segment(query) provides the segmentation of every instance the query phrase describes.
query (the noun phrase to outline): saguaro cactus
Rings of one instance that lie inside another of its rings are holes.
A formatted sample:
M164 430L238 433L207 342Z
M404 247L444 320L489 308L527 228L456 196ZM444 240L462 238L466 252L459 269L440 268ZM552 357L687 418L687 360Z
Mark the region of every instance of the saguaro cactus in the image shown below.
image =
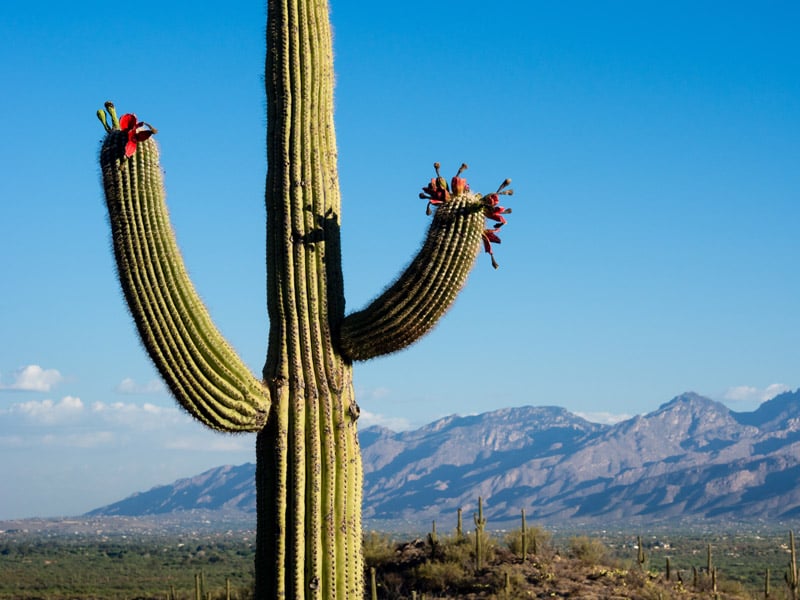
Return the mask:
M528 535L527 530L526 517L524 507L521 511L521 547L522 561L524 564L527 560L528 548Z
M798 582L798 572L796 551L794 531L790 529L789 536L790 537L789 546L790 556L788 569L785 573L785 578L792 600L797 600L799 587Z
M643 545L641 536L637 536L637 562L639 569L643 571L646 563L646 553Z
M486 519L483 513L483 506L482 497L479 496L478 501L478 512L473 514L473 518L475 526L475 546L476 568L477 571L483 570L485 554L485 544L486 540L484 539L485 533Z
M508 209L499 206L499 195L510 193L507 179L496 192L484 196L470 191L459 170L448 185L435 164L436 174L420 195L436 210L423 247L400 278L364 310L345 317L340 251L340 207L332 103L333 74L331 36L326 0L268 0L266 76L267 113L267 302L270 325L266 362L261 378L254 376L218 332L188 278L168 219L154 129L130 113L118 118L112 103L98 113L107 131L100 157L119 279L143 344L175 398L189 413L211 428L232 432L256 432L257 509L256 598L361 599L364 585L360 510L362 474L356 427L359 410L352 389L352 363L399 350L420 338L435 325L462 287L482 244L496 266L491 250ZM487 217L495 226L486 229Z

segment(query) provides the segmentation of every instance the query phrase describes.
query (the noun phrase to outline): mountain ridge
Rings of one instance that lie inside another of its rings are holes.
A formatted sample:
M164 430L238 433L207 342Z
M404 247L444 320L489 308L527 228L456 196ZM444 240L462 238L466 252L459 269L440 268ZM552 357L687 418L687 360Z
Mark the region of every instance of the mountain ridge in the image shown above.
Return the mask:
M800 516L800 425L800 390L779 395L750 412L735 412L720 403L689 391L649 412L612 425L594 423L556 406L522 406L466 416L450 415L414 430L398 432L377 425L360 431L364 473L364 518L369 519L432 520L462 508L468 513L476 509L477 497L482 496L488 517L494 520L512 520L522 507L532 519L556 523L577 519L610 522L638 518L660 521L679 519L747 519L776 520ZM200 508L255 511L254 464L219 467L90 511L88 515L145 515Z

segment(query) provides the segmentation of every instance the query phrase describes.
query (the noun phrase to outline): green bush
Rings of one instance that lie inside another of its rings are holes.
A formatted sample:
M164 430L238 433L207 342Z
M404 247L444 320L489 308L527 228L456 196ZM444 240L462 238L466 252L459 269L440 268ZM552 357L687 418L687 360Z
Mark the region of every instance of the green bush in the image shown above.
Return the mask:
M527 546L528 555L539 554L544 552L549 546L551 538L551 534L538 527L533 527L529 526L526 528ZM505 543L509 550L515 555L520 556L522 552L522 529L517 529L506 534L505 539Z
M376 566L390 561L394 556L396 552L396 542L392 537L387 534L381 533L375 531L371 531L364 535L363 549L364 553L365 565L368 567Z
M474 565L474 543L466 537L460 539L455 536L446 538L441 542L440 549L441 560L445 562L457 564L465 568L468 568Z
M568 553L571 558L577 559L587 565L595 565L607 562L607 549L603 543L596 539L589 538L587 535L571 537L568 542Z
M427 591L442 594L459 589L465 585L470 579L468 572L461 564L453 562L440 562L429 561L418 566L415 571L416 585L417 589L421 591Z

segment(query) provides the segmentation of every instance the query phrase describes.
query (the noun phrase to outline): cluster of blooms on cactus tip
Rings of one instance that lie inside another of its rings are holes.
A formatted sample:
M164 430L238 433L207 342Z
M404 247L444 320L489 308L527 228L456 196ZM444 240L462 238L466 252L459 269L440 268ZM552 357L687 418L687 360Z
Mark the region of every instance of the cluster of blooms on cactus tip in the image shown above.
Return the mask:
M119 121L120 129L127 133L128 139L125 148L125 154L126 158L130 158L135 153L138 142L143 142L158 131L147 123L137 121L135 114L127 113L122 116Z
M485 229L482 235L483 248L491 257L492 265L495 269L499 266L495 259L491 244L498 244L502 242L496 232L507 222L503 215L512 213L511 209L499 205L501 195L513 195L513 189L507 189L511 182L511 179L505 179L495 192L484 196L476 195L476 200L481 203L484 216L495 222L494 227ZM437 161L434 165L436 177L432 178L429 184L423 188L418 197L428 200L426 214L430 215L433 207L441 204L451 199L470 192L469 186L465 179L460 176L467 168L467 164L462 164L455 176L451 180L449 188L446 179L440 175L440 165Z

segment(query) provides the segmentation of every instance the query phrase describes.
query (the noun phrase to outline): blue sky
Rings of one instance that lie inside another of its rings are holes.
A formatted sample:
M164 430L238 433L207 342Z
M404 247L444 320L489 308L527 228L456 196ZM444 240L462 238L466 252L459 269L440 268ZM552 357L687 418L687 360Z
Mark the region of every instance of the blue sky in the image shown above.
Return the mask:
M354 311L383 289L416 251L428 222L417 194L439 160L448 176L465 160L472 189L492 192L504 177L513 177L512 213L497 251L498 272L483 255L455 307L430 336L403 353L356 366L355 381L364 422L411 428L451 413L469 414L514 405L559 405L601 421L645 412L689 389L747 411L778 391L800 387L799 235L800 163L800 42L795 32L800 10L795 2L517 2L356 3L332 0L337 81L336 116L343 209L343 256L348 307ZM217 324L256 373L262 368L268 328L264 295L264 8L259 2L138 2L126 12L112 13L107 3L5 1L0 6L0 101L4 142L0 147L0 273L0 481L17 483L0 491L0 518L75 514L216 465L253 460L253 436L228 437L206 431L175 408L140 346L116 283L96 159L103 130L93 114L107 99L158 127L171 216L190 273Z

